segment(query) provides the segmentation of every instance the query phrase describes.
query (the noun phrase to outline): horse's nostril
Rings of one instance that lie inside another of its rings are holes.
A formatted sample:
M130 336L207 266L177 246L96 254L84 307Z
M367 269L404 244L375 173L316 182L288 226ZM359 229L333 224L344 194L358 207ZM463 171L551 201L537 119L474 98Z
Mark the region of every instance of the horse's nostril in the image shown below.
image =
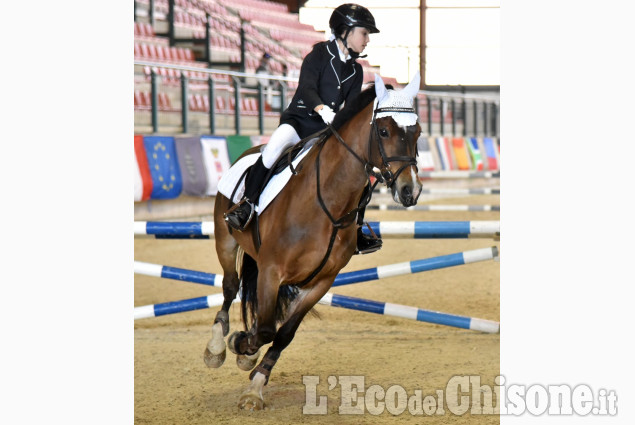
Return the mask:
M404 186L404 187L402 190L402 198L407 199L412 197L412 191L410 187L408 186Z

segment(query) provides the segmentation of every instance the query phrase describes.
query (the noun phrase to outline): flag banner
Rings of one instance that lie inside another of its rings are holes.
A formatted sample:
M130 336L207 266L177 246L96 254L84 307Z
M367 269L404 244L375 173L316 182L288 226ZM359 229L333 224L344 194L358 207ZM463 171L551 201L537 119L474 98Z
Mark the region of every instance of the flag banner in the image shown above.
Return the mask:
M469 152L472 164L472 169L479 171L484 170L484 166L480 149L476 137L471 137L466 139L466 144L468 148L468 152Z
M203 162L205 166L208 181L206 195L215 196L218 192L218 183L224 172L230 169L229 155L227 149L227 142L224 137L206 136L202 136L200 140L203 154Z
M452 147L454 151L454 155L456 159L457 165L459 170L470 170L470 162L468 154L466 148L464 139L459 137L452 138Z
M491 170L498 170L500 165L499 161L498 150L496 142L493 138L488 137L484 137L483 142L487 159L488 169Z
M227 136L227 147L229 155L230 163L234 164L236 161L244 151L252 147L252 143L249 136L231 135L233 136Z
M184 195L197 196L206 196L208 184L207 179L207 174L203 159L202 147L200 137L179 137L175 139L175 143L179 167L181 171L182 183L182 192Z
M427 137L421 135L417 141L417 148L418 154L417 158L418 168L421 171L434 171L434 162L433 158L428 141Z
M264 145L265 144L269 142L270 136L261 135L253 135L255 136L251 136L251 142L252 146Z
M142 135L134 135L134 147L136 163L135 180L135 202L144 201L150 199L153 187L152 177L151 175Z
M436 145L436 138L434 137L428 137L428 143L434 164L434 170L438 171L443 170L442 162L440 156L439 151Z
M443 170L451 170L455 169L453 164L451 150L448 142L449 142L447 138L441 137L436 137L436 143L441 161Z
M181 194L182 186L182 180L173 137L159 136L144 136L144 144L152 177L153 187L151 199L172 199L176 198Z

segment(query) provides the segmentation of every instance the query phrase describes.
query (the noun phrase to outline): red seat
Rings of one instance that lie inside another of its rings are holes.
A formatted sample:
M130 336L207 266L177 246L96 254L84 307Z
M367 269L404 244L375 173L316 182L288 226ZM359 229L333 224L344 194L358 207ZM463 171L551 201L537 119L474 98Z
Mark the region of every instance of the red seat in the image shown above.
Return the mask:
M148 45L147 44L147 48L149 53L150 58L154 59L154 60L158 59L158 55L156 46L152 44Z
M164 46L156 46L157 58L158 59L162 61L164 61L167 59L165 53Z
M196 105L197 111L205 112L205 108L202 96L203 95L197 94L194 97L194 98Z
M156 35L154 31L154 29L150 23L149 23L142 24L142 27L145 27L145 33L146 33L148 37L153 37Z
M158 94L159 111L160 110L167 111L172 109L171 104L171 103L167 94L167 93L163 92Z
M217 96L216 99L216 109L219 111L225 111L226 109L225 105L225 101L223 97L221 96Z
M190 111L196 111L197 109L196 103L193 95L189 95L188 98L188 106Z
M140 44L139 46L140 52L141 57L145 59L150 59L150 54L148 49L148 45L144 44Z
M151 102L151 97L149 92L148 92L145 91L140 93L141 99L140 97L141 103L141 105L146 108L151 108L152 103Z

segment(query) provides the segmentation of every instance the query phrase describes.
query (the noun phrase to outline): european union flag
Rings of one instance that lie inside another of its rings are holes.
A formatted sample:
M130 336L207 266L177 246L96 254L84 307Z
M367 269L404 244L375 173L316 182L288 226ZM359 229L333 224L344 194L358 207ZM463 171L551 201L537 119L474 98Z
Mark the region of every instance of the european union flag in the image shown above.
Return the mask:
M176 153L175 145L173 137L156 136L147 136L143 138L153 183L153 187L151 199L171 199L176 198L181 194L182 188L182 179Z

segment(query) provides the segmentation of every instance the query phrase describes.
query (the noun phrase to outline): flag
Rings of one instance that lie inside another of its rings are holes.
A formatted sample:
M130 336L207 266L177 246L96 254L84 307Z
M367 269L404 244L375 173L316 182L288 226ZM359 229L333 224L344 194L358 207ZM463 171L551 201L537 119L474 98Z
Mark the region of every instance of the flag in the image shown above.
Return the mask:
M218 191L218 183L224 172L230 169L229 155L227 149L227 143L224 137L206 136L201 136L200 142L202 147L203 159L206 171L208 184L206 194L212 196L216 195Z
M497 148L496 143L493 138L488 137L484 137L483 142L487 159L488 169L491 170L499 170L499 162L497 152Z
M478 144L477 140L474 136L470 138L467 138L467 142L466 142L470 156L472 161L472 168L481 172L484 168L483 162L480 150Z
M172 199L177 197L181 194L182 186L181 175L176 153L173 137L155 136L146 136L144 139L144 144L151 172L153 184L151 199Z
M235 162L240 156L244 151L252 147L250 136L231 135L233 136L227 136L227 147L229 155L230 164L234 164Z
M205 196L207 191L208 186L206 169L203 160L202 145L201 147L200 137L181 137L175 139L176 151L183 184L182 191L183 195L198 196Z
M136 163L135 178L135 189L134 202L149 200L150 198L153 188L153 184L147 157L143 141L143 135L134 135L134 147Z
M452 161L451 150L450 152L449 144L447 138L441 137L436 137L436 144L439 152L439 156L441 160L443 170L453 170L454 168Z
M459 137L452 138L452 145L457 164L459 170L470 170L470 163L468 155L466 148L464 139Z

